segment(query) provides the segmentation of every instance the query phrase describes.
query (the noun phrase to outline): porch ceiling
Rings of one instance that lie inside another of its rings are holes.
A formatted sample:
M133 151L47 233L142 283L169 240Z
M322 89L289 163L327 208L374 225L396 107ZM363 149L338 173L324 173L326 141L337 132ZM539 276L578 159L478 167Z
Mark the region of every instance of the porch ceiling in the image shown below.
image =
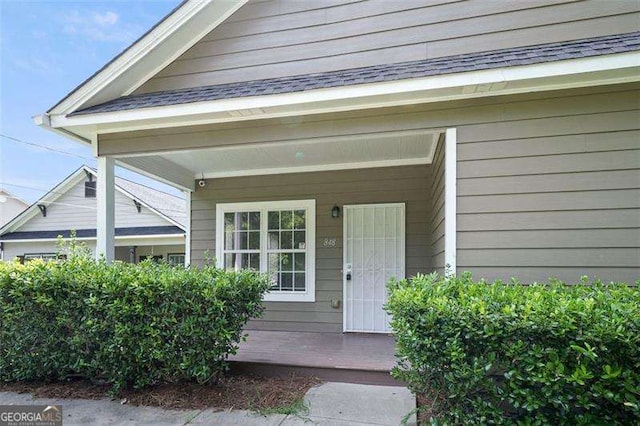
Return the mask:
M413 130L399 132L364 134L324 138L320 138L205 148L157 154L153 158L149 156L125 158L119 160L139 168L155 163L172 164L192 175L193 179L302 172L406 165L431 163L440 131Z

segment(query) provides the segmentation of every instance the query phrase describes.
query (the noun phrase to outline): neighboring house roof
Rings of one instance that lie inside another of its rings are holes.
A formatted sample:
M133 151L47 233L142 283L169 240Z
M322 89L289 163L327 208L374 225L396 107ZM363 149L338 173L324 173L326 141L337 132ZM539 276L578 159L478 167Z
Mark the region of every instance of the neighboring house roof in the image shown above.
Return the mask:
M186 204L184 200L175 196L116 176L115 183L115 189L131 199L136 201L172 224L168 226L155 226L120 228L116 228L116 236L147 235L154 235L184 233L186 220ZM59 234L68 237L70 230L23 232L19 230L22 225L40 213L39 205L49 205L63 195L75 185L86 179L86 175L90 174L97 177L97 172L90 167L82 166L53 188L46 194L9 222L0 229L0 240L14 239L56 238ZM76 237L95 237L96 229L83 229L77 231Z
M115 177L115 186L127 192L132 196L132 197L145 204L150 208L171 221L177 223L183 230L186 225L186 207L185 200L175 196L153 188L118 177ZM95 176L97 176L97 171L91 169Z
M536 64L571 59L575 59L640 50L640 31L626 34L599 37L483 52L430 59L372 66L328 72L200 87L125 96L97 105L74 112L70 116L137 109L243 97L299 92L309 90L406 79L524 65Z
M184 234L184 230L176 226L150 226L146 227L137 227L115 228L115 236L118 237L144 235L163 235ZM72 235L70 230L60 230L56 231L22 231L6 233L0 237L4 241L30 239L54 239L60 236L64 238L68 238ZM81 229L75 231L75 238L96 238L96 229Z
M5 189L1 187L0 188L0 195L3 194L7 197L9 197L15 200L20 203L25 205L25 208L29 206L29 203L16 196L10 192Z
M29 207L29 203L28 203L12 194L8 191L0 187L0 227L1 227L10 221L16 216Z

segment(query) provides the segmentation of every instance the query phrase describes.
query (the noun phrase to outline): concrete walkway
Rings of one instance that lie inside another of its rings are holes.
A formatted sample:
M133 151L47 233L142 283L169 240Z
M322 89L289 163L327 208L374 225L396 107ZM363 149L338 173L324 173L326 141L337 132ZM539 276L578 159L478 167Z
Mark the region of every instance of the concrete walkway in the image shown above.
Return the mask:
M35 399L29 394L19 394L11 392L0 392L0 404L5 405L60 405L63 409L63 425L171 425L257 425L290 426L319 424L324 425L399 425L405 415L415 408L415 397L404 387L364 385L328 382L310 390L304 398L310 412L300 416L278 414L263 416L251 412L238 410L217 412L212 410L169 410L152 407L140 407L125 405L108 399L98 400L64 399ZM416 425L415 415L409 419L408 425Z

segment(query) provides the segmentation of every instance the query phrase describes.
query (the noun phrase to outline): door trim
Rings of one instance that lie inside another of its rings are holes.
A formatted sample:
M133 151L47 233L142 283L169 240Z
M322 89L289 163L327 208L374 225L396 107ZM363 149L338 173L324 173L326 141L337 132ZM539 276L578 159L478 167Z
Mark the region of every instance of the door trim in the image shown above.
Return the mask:
M347 257L347 216L350 209L361 207L379 207L383 206L388 207L402 207L404 214L404 220L401 224L401 233L404 243L402 265L402 278L406 276L406 202L399 202L397 203L378 203L356 204L343 205L343 253L341 270L343 285L343 328L343 333L360 333L383 334L388 334L391 332L383 331L368 331L348 330L346 329L347 321L347 305L346 301L347 291L347 284L346 275L344 269L345 261Z

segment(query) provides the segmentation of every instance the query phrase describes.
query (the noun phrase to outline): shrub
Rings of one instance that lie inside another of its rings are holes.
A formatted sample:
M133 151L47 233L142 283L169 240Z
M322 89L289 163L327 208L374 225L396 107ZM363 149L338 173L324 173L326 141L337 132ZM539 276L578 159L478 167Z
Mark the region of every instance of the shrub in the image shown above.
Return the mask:
M249 318L259 316L263 310L261 298L269 286L267 279L253 272L228 272L209 266L198 268L178 268L146 261L137 265L117 262L110 264L72 253L65 262L0 263L0 381L34 380L60 380L71 375L80 375L90 379L101 379L113 384L114 393L124 386L142 387L160 381L194 380L203 383L216 380L225 370L227 356L236 352L243 328Z
M572 286L557 282L546 285L532 285L474 282L469 273L459 277L443 278L436 275L419 275L408 281L391 282L387 309L392 316L392 327L396 335L399 361L393 372L395 377L406 382L419 397L421 418L453 424L640 424L640 290L620 284L582 283Z

